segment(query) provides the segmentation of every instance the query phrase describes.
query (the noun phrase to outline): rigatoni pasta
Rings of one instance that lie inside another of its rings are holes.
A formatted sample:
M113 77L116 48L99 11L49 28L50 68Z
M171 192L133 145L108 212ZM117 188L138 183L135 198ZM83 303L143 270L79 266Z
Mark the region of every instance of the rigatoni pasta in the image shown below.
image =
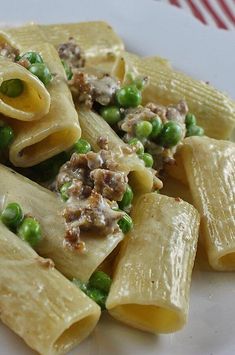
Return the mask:
M217 270L235 270L234 205L235 148L233 143L202 137L204 133L217 138L229 138L235 123L235 104L231 99L205 83L194 80L174 70L166 59L155 57L141 58L125 51L123 42L106 22L97 21L84 23L44 25L32 24L0 31L0 314L0 319L25 340L28 345L43 355L65 354L90 333L99 319L100 311L107 309L113 317L136 328L156 334L178 331L185 325L188 314L191 277L197 246L200 217L201 213L201 233L212 267Z
M12 29L8 29L4 30L5 36L10 40L17 45L21 44L21 49L28 47L28 45L32 43L32 39L36 43L42 42L43 43L47 42L53 45L57 49L62 44L67 42L72 37L81 47L85 56L87 65L93 65L98 66L109 71L111 71L114 64L115 64L116 60L124 48L123 42L114 31L110 25L102 21L92 21L94 22L73 23L65 24L43 25L32 24Z
M0 86L9 80L21 80L23 87L22 92L19 96L15 97L10 97L6 95L0 91L0 112L6 116L22 121L32 121L40 119L48 113L50 106L50 96L47 90L44 86L40 80L39 80L27 70L23 67L6 59L0 58Z
M84 51L87 60L89 64L96 64L102 61L103 62L114 59L112 58L118 56L124 50L124 46L123 42L120 37L116 34L110 25L105 22L101 21L95 21L91 22L87 22L64 24L48 25L40 26L40 28L48 42L52 43L56 48L62 43L67 42L69 37L73 37L81 47Z
M198 236L199 218L198 212L189 204L181 200L159 195L151 192L140 197L133 209L134 228L126 238L123 243L117 263L112 286L107 301L107 307L111 315L121 321L137 328L154 333L168 333L181 329L187 318L189 303L189 293L192 269L194 261Z
M230 271L235 270L235 236L234 232L235 226L235 144L227 141L219 141L205 137L191 137L186 139L182 149L182 159L187 175L189 185L193 199L194 204L201 215L201 239L206 249L210 265L216 270L223 271Z
M28 124L13 122L13 127L16 132L16 137L10 151L10 160L15 166L26 167L35 165L67 149L80 137L81 133L76 111L73 104L71 95L66 82L66 75L56 49L51 45L45 42L43 35L38 26L27 26L19 31L17 29L1 32L0 37L1 41L5 41L12 46L17 48L22 52L31 51L33 50L39 52L53 75L54 79L47 86L51 99L50 111L41 120L34 124Z
M190 111L194 113L197 117L199 125L205 129L205 135L219 139L228 139L231 135L233 129L235 125L235 103L229 97L215 89L211 86L201 81L196 81L182 73L175 71L163 62L155 57L151 61L151 58L143 59L131 53L125 52L120 59L115 71L120 78L125 79L125 74L129 71L133 71L140 75L148 76L150 81L148 86L145 89L143 95L144 102L156 102L165 105L174 104L183 99L187 101Z
M104 120L98 115L90 110L82 108L77 111L82 130L82 136L90 142L92 146L95 150L99 149L97 142L98 138L103 136L108 139L109 148L114 152L116 160L119 166L119 169L129 174L130 181L136 192L140 193L149 192L154 188L154 185L159 185L161 188L162 184L161 181L157 178L152 175L151 169L147 169L142 162L135 153L129 151L127 145L121 140Z
M0 191L0 195L4 200L5 205L10 202L16 202L21 205L26 214L35 216L41 225L43 238L36 248L39 255L53 260L57 269L67 277L71 279L78 278L83 281L87 281L94 271L113 250L123 238L123 234L119 232L105 236L98 236L92 231L82 236L86 244L86 253L81 253L71 248L66 247L65 242L65 237L66 233L64 220L62 215L65 207L59 198L53 193L9 169L0 164L0 174L1 178Z
M100 314L100 308L82 292L73 285L55 269L51 260L39 257L30 247L11 232L0 222L0 265L1 269L0 278L0 319L23 339L27 344L42 355L49 355L64 354L90 334L98 321Z
M48 44L35 45L31 44L30 48L40 52L51 71L55 76L51 83L47 86L51 99L51 104L49 112L40 120L34 123L13 122L12 125L16 133L16 137L10 148L10 160L15 166L26 167L35 165L69 148L80 137L81 132L76 111L73 104L71 94L65 81L65 73L57 53L53 46Z

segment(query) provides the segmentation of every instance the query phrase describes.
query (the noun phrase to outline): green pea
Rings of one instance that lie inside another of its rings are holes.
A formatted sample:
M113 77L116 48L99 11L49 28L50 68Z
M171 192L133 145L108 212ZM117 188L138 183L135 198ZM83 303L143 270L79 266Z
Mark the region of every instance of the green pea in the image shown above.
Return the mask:
M138 122L135 128L135 132L137 136L137 137L142 138L146 138L151 134L152 130L152 124L148 121L142 121Z
M28 69L31 73L38 77L41 82L42 80L42 82L45 86L49 84L52 79L52 75L48 67L43 63L34 63L36 64L32 64Z
M7 126L4 126L0 127L0 151L5 149L9 147L9 146L12 142L14 138L14 133L11 127L6 125Z
M38 244L42 237L41 227L40 226L39 222L35 219L31 217L26 217L21 224L18 229L17 234L21 239L25 241L33 247L34 247Z
M141 141L136 138L132 138L128 143L130 145L136 147L136 152L139 156L140 155L144 153L144 147Z
M73 75L71 68L67 63L66 61L62 60L61 61L63 66L66 74L67 80L71 80L71 79Z
M187 129L186 135L187 137L192 136L203 136L204 134L204 129L202 127L195 125L191 125L193 126L189 126Z
M0 92L5 95L9 97L13 97L13 98L17 97L21 95L24 89L24 85L22 81L19 79L12 79L4 81L3 81L0 87Z
M150 138L153 139L157 137L158 137L162 130L163 126L161 118L158 116L157 116L151 121L152 125L152 131L150 135Z
M133 224L132 219L126 212L125 214L118 222L118 224L120 228L124 234L128 233L133 227Z
M185 118L185 123L187 128L193 125L196 125L197 121L196 123L196 118L194 114L188 113Z
M112 281L110 277L105 273L102 271L95 271L90 278L89 281L88 287L91 288L95 288L100 290L106 293L108 293L110 289Z
M82 282L81 280L77 279L74 278L72 281L74 285L81 289L81 291L84 291L82 292L87 293L87 287L86 283Z
M142 77L137 77L136 79L135 77L134 84L137 88L138 90L142 91L144 88L146 84L146 80Z
M168 121L168 122L164 124L162 131L160 135L160 144L168 148L175 146L179 142L182 137L182 129L180 125L177 122L173 121Z
M18 57L17 56L17 61L19 61L23 59L27 59L31 64L39 63L43 63L43 60L41 56L38 52L33 51L29 51Z
M93 289L88 289L87 292L86 292L89 297L100 306L102 310L105 310L106 308L105 303L106 305L107 294L106 294L100 290L95 288L91 288Z
M65 202L69 199L68 190L71 185L71 182L66 182L68 183L63 184L61 188L60 189L60 194L63 201Z
M91 152L91 146L89 142L84 139L79 139L74 145L72 150L74 151L72 152L75 152L79 154L85 154L89 152L90 150Z
M133 198L133 192L130 186L128 184L127 187L122 199L119 203L119 207L122 209L124 209L129 206L130 206Z
M154 162L153 159L152 155L148 153L145 153L140 156L140 157L144 162L146 167L150 167L150 168L152 167Z
M103 118L109 125L113 125L120 121L121 117L120 111L119 108L115 107L116 106L112 106L110 107L105 107L101 108L100 113Z
M2 211L1 216L1 222L9 228L15 230L20 223L22 222L23 218L23 213L21 208L19 204L17 203L11 203L6 206L6 208Z
M127 108L131 107L135 107L141 104L142 98L142 96L140 90L134 85L127 85L129 86L125 86L118 90L116 94L117 101L120 106Z
M136 77L133 72L128 72L126 75L125 81L126 81L133 85L137 87L138 90L142 91L147 83L148 82L147 77L139 76Z

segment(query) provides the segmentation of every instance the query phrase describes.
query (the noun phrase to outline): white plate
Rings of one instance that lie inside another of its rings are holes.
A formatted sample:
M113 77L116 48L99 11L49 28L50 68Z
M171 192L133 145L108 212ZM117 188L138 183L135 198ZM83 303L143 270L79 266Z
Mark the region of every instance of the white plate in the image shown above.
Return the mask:
M199 79L207 81L235 98L235 79L234 75L235 63L235 32L228 32L205 27L190 16L175 8L149 0L138 1L134 0L92 0L57 1L41 0L18 0L1 3L0 24L10 24L32 21L44 23L69 22L103 19L109 21L120 35L124 38L128 49L143 55L160 55L170 59L174 66ZM166 355L230 355L235 353L235 309L234 305L235 293L235 274L229 273L203 272L198 269L193 272L189 318L187 326L180 332L170 335L162 335L157 337L132 329L112 320L109 316L105 315L91 336L69 355L92 355L153 355L157 354ZM30 355L35 354L16 336L0 323L0 355Z

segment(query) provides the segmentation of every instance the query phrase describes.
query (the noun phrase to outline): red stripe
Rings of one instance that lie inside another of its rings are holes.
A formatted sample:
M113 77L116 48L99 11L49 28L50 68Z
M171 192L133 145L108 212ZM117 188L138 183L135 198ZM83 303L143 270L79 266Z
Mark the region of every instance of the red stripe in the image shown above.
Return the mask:
M178 0L169 0L169 2L173 5L178 6L176 7L181 7L181 6Z
M208 0L201 0L201 1L204 5L208 11L209 13L210 11L210 13L214 19L218 27L224 29L228 29L226 25L223 21L215 11Z
M188 0L188 4L192 11L196 18L197 17L202 23L207 24L207 23L201 11L200 10L192 0Z
M224 12L231 21L235 24L235 17L227 4L226 1L222 0L218 0L219 4L223 10Z

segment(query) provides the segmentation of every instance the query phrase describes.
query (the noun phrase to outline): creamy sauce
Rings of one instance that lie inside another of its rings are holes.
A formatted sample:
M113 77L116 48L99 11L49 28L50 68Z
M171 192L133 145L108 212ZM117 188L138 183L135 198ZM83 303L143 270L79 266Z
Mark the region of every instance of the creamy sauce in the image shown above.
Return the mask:
M62 166L58 175L56 183L58 192L64 184L70 182L70 185L67 191L68 198L63 214L66 224L66 228L65 245L81 252L85 252L85 243L80 238L80 232L92 230L98 235L104 236L121 230L119 229L118 222L124 213L116 210L118 207L117 201L121 200L126 189L128 180L126 175L123 171L118 171L116 162L113 159L113 153L108 150L100 150L98 153L92 152L85 154L78 154L74 153L69 161Z

